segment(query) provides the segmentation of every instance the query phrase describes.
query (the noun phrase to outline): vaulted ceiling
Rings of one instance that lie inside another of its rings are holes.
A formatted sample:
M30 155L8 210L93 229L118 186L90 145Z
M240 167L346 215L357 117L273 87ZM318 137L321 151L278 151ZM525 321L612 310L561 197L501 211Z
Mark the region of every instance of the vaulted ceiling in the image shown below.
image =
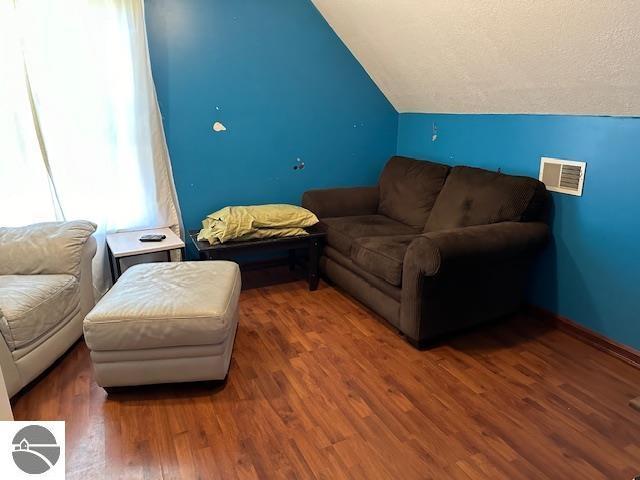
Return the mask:
M640 0L311 0L399 112L596 114L601 115L640 115Z

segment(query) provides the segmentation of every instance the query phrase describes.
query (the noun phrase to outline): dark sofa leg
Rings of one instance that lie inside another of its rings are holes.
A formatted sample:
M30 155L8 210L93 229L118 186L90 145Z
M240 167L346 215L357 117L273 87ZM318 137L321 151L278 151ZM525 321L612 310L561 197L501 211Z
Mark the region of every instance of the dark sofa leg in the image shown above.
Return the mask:
M405 335L401 333L401 334L405 340L415 348L417 349L421 349L420 342L420 341Z
M404 339L415 348L419 350L426 350L431 348L435 346L436 342L432 340L419 340L403 335Z

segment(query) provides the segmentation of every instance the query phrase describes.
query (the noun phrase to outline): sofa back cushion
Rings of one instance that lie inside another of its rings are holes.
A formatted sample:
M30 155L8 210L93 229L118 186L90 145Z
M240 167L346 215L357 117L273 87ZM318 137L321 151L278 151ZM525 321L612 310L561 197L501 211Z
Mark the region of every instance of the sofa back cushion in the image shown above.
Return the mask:
M22 227L0 227L0 275L70 274L79 277L82 254L82 250L87 240L96 231L96 225L87 221L77 221L40 223Z
M415 228L423 228L427 220L435 202L443 186L449 170L448 166L427 161L422 161L399 156L395 156L390 159L383 170L379 183L379 200L378 213L382 214Z
M547 196L545 186L534 178L507 175L496 172L471 167L459 166L452 169L433 208L425 228L425 232L510 221L525 221L541 219L544 215Z

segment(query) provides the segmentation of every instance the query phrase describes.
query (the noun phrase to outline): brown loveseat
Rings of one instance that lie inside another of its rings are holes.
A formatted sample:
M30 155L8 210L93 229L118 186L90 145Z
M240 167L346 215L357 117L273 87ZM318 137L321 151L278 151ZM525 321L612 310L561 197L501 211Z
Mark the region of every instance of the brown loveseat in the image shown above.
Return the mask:
M306 191L301 204L316 214L327 233L327 242L321 260L321 269L326 277L371 308L400 330L413 345L423 346L438 336L514 312L520 307L530 264L548 239L549 231L547 224L548 194L543 184L533 178L513 176L465 166L454 167L402 157L392 157L386 165L376 186Z

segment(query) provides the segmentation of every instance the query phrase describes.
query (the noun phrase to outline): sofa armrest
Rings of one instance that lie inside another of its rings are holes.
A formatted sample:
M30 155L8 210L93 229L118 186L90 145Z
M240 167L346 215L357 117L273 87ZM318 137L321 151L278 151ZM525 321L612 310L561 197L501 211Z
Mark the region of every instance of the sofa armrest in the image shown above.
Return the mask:
M441 335L514 312L520 305L528 275L529 266L536 253L543 248L549 237L549 227L543 223L504 222L428 233L421 235L410 244L404 257L400 315L400 329L413 344L423 345Z
M404 266L410 266L410 270L428 276L435 276L443 270L454 267L480 263L488 265L494 262L508 261L517 257L534 254L544 246L549 236L549 228L545 223L533 222L528 223L518 222L503 222L494 224L468 227L428 233L422 235L412 242L407 251L404 262Z
M93 283L93 268L92 270L93 259L97 251L97 242L94 236L88 238L83 247L81 256L79 281L80 287L80 305L83 317L87 315L91 309L95 306L95 291Z
M306 191L303 195L302 200L302 206L316 214L320 218L352 216L373 214L377 213L378 205L378 186L339 188Z
M79 278L84 245L96 230L96 225L87 221L71 221L69 222L52 222L35 224L23 227L9 228L0 228L0 275L19 274L26 275L49 274L71 274Z

